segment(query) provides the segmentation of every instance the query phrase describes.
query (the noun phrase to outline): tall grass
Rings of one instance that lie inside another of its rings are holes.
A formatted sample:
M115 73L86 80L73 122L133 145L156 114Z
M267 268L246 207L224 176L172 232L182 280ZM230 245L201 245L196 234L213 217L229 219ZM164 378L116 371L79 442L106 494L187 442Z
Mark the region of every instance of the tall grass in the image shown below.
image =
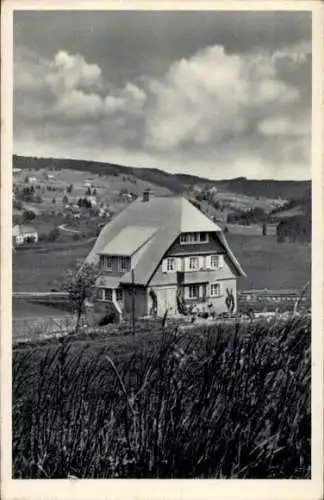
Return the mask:
M18 478L65 478L71 475L84 478L310 478L310 383L311 377L310 322L307 318L280 323L211 327L180 335L176 330L155 332L156 340L146 349L143 339L137 349L130 343L128 352L114 354L108 343L94 350L91 343L84 343L73 349L73 342L62 341L61 345L37 352L36 348L15 350L13 361L13 477Z

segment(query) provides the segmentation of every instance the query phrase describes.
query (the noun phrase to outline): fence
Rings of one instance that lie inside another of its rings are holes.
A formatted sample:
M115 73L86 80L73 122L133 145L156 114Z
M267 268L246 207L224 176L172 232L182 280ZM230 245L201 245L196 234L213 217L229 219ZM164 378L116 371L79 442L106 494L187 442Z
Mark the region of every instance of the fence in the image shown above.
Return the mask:
M310 296L308 295L301 296L300 291L296 290L242 290L238 292L238 309L243 312L247 309L251 309L258 311L265 309L271 311L278 309L280 310L293 311L297 300L299 301L299 308L310 308Z
M74 315L70 315L62 317L41 317L25 319L13 319L12 324L13 339L18 340L26 338L29 339L34 339L48 336L46 335L61 334L65 334L74 330L76 325L76 319Z

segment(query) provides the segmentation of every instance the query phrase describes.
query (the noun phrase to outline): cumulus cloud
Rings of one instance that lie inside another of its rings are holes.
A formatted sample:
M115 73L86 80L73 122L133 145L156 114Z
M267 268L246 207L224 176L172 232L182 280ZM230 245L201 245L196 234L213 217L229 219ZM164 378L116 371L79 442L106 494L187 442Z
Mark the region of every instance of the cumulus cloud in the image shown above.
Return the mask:
M15 66L15 93L25 94L26 98L31 91L47 93L47 99L42 104L46 111L46 115L54 118L74 121L89 118L102 118L105 114L110 115L120 111L134 112L141 108L145 100L145 93L134 84L128 83L122 89L114 89L109 82L103 82L101 68L96 64L88 63L81 54L69 54L64 51L59 51L52 60L37 57L24 51L18 55Z
M64 51L60 51L56 55L53 61L44 61L44 68L45 72L44 77L45 81L51 89L55 95L59 95L77 88L87 89L100 88L101 86L101 70L97 64L88 64L80 54L71 55Z
M22 49L16 53L14 82L15 88L14 113L16 151L28 155L29 145L34 143L44 155L46 148L53 155L55 149L62 155L132 164L137 161L142 166L155 166L169 170L191 172L212 177L243 175L258 177L258 172L266 176L287 177L288 169L307 170L309 161L310 114L308 109L309 87L307 76L310 71L310 47L304 43L272 53L254 51L242 54L227 53L221 45L206 47L188 57L173 62L163 76L142 75L137 81L125 81L119 86L113 85L97 63L88 61L80 54L72 54L61 49L52 59L46 59ZM306 75L303 80L299 79L301 74Z
M155 105L148 117L149 134L148 141L151 146L161 149L175 148L180 144L190 141L199 144L204 144L213 140L218 143L229 134L243 133L251 126L250 117L263 116L278 111L282 106L295 104L299 97L298 89L280 80L272 59L258 56L228 55L221 46L207 48L187 60L183 60L174 64L162 80L151 82L150 88L155 100Z

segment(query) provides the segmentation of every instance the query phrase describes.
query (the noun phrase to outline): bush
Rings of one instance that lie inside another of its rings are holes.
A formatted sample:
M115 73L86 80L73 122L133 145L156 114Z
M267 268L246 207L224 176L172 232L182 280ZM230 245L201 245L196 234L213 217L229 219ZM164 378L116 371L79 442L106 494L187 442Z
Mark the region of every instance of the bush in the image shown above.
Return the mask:
M310 323L308 319L214 327L195 327L192 333L181 334L175 330L148 329L146 336L126 337L117 344L105 339L100 343L63 341L59 346L20 348L13 351L13 478L65 478L70 474L85 478L310 478L311 436L311 395L310 390L311 368Z
M58 228L56 227L49 232L47 237L48 241L53 242L57 240L60 234L60 232Z
M22 215L23 221L23 223L33 221L31 220L35 219L35 214L34 212L29 210L25 210Z

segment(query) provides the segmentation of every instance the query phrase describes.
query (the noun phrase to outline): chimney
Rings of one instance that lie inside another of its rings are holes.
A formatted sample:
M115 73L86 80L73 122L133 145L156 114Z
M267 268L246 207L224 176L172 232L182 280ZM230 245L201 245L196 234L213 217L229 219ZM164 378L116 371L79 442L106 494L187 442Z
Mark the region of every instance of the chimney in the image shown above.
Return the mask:
M151 194L151 190L149 189L147 189L143 191L142 201L144 202L148 202L150 199Z

